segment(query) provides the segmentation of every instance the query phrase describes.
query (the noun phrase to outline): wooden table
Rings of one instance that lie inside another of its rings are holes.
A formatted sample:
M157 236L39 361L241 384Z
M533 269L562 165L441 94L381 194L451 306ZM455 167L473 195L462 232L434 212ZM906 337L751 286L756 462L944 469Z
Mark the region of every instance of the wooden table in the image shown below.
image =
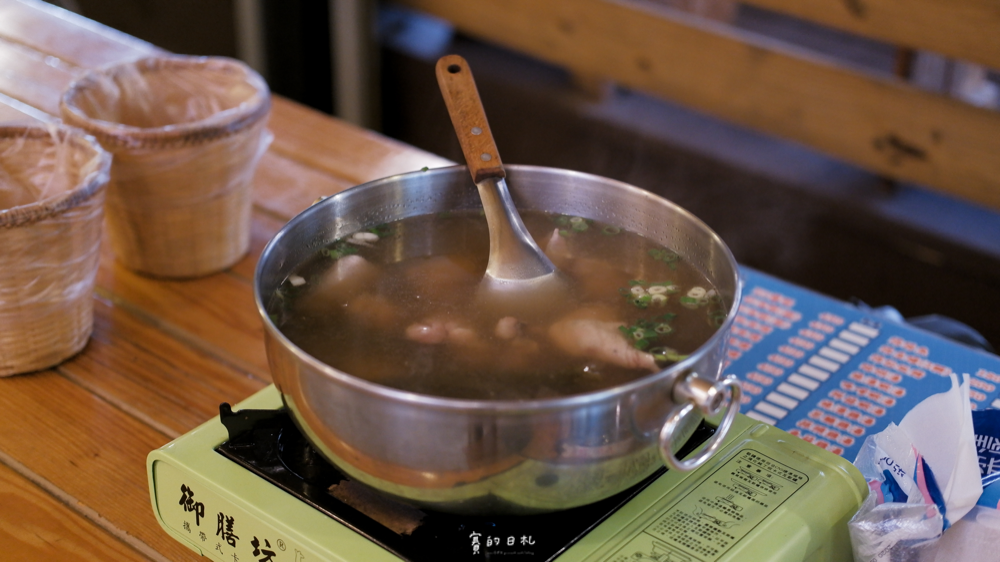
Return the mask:
M104 243L94 298L95 315L93 336L83 352L52 370L0 379L0 560L195 560L201 558L161 531L152 513L145 467L147 454L217 414L220 402L238 402L271 382L263 342L263 332L252 294L253 270L264 245L284 223L320 196L336 193L352 185L398 173L450 164L446 160L275 97L269 126L276 138L255 173L252 248L242 261L222 273L191 281L164 281L143 277L122 268ZM158 52L154 46L60 9L32 0L0 0L0 121L53 120L61 91L86 69Z

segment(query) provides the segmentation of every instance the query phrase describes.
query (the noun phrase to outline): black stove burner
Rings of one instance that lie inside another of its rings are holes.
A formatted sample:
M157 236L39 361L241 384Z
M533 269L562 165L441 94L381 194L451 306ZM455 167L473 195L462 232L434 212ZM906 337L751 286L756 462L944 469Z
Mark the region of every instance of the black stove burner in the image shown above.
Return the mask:
M308 443L285 410L242 410L234 413L228 403L220 406L220 416L231 438L217 448L218 452L369 539L407 562L479 560L499 559L520 562L551 561L635 496L666 470L662 469L639 484L610 498L588 505L559 512L555 519L552 515L488 516L455 515L410 507L353 482L331 465ZM383 513L387 504L393 520L384 524L377 520L386 521L379 514L369 515L339 499L330 491L333 486L340 490L359 490L378 498ZM702 423L680 454L686 454L709 438L715 429ZM479 546L478 554L473 551L474 538ZM405 535L401 528L412 531Z

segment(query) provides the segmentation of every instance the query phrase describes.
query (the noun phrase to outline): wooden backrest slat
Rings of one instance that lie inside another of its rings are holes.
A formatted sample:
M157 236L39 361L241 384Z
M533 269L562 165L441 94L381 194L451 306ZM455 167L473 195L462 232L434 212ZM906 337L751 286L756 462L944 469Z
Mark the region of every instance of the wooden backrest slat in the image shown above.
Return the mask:
M961 59L1000 69L1000 2L992 0L743 0L743 2L886 42L897 46L931 51L954 58Z
M511 48L586 76L604 76L623 85L668 99L726 120L811 146L832 156L886 176L925 185L998 209L1000 204L1000 114L944 96L922 91L900 80L869 75L822 57L716 23L675 16L666 10L602 0L402 0L408 6L444 18L469 35Z

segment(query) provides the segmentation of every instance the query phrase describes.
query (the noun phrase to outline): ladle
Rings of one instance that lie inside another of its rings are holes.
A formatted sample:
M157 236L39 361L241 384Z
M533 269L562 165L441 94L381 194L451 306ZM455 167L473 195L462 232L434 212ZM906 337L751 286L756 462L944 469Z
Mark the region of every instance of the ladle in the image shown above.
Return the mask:
M528 308L531 302L561 289L564 285L557 269L532 238L518 214L505 181L505 172L495 144L477 88L467 61L459 55L448 55L439 59L436 66L436 76L473 180L477 186L487 219L490 241L490 249L483 289L490 299L508 305L519 301L521 308Z

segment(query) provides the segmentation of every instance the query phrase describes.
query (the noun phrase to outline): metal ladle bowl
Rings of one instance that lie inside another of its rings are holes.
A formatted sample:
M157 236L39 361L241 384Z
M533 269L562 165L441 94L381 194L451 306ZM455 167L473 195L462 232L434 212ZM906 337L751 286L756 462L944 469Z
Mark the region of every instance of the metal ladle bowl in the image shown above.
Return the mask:
M486 272L478 294L478 305L490 307L503 314L523 317L540 308L543 303L555 301L554 296L567 287L565 280L528 232L513 202L505 179L506 175L470 68L466 60L458 55L446 55L438 60L436 67L437 80L470 172L479 192L488 225L490 249Z

